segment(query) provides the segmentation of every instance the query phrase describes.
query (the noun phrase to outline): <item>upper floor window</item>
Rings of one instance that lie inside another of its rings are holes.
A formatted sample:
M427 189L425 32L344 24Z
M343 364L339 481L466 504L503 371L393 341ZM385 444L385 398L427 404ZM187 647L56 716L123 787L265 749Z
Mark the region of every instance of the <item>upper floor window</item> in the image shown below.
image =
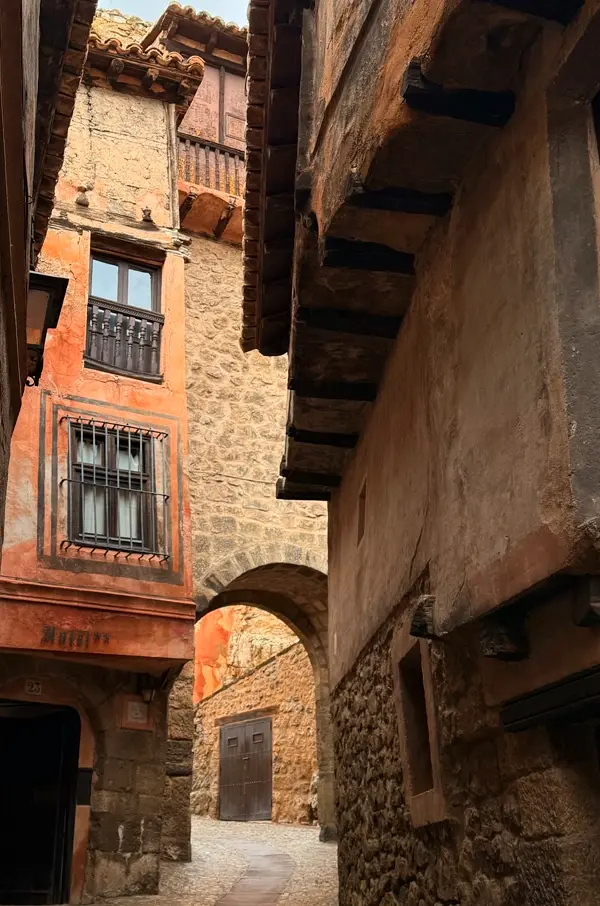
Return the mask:
M165 557L168 508L168 496L165 492L165 468L164 433L125 425L111 425L95 420L69 419L69 542L85 546ZM157 476L161 476L162 484L158 483Z
M94 254L91 260L91 273L85 358L86 363L96 368L152 380L160 379L160 355L161 335L164 317L160 312L160 271L155 268Z

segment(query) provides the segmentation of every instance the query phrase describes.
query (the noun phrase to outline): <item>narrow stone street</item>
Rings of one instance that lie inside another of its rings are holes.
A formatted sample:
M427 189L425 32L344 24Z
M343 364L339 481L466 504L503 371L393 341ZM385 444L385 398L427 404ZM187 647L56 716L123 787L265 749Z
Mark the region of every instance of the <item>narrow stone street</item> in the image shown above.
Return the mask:
M171 906L175 902L180 906L326 906L337 906L337 848L335 844L318 842L318 828L284 825L265 822L244 823L219 821L193 816L192 821L192 862L187 864L163 862L161 868L161 890L158 896L127 897L111 900L112 906Z

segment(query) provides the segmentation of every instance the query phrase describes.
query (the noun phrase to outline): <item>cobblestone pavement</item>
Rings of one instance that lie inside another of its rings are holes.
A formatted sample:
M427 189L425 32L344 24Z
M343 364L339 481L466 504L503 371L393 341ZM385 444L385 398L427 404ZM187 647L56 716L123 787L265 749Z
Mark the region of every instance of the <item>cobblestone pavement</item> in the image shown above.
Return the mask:
M195 906L258 906L274 904L281 906L337 906L337 849L335 844L318 842L318 828L274 824L266 822L241 823L216 821L208 818L192 817L192 862L187 864L162 862L161 867L161 890L158 896L131 897L108 901L113 906ZM266 879L263 886L259 883L262 876Z

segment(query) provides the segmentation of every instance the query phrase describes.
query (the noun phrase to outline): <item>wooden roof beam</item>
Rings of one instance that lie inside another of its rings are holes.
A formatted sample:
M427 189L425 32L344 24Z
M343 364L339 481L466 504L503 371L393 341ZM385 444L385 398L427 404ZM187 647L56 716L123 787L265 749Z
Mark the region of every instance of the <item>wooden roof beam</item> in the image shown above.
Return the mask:
M314 500L329 501L331 496L331 491L327 489L302 485L298 486L283 478L279 478L276 484L276 498L280 500L300 500L309 501Z
M391 186L375 190L369 189L360 184L356 184L351 187L346 196L345 201L349 206L370 210L434 216L443 216L450 210L453 200L452 194L446 192L432 193L419 191L414 189Z
M329 446L347 449L353 449L357 444L359 437L358 433L349 434L336 432L316 431L298 428L292 424L286 428L287 436L299 443L310 444L320 446Z
M416 58L411 61L406 72L402 89L402 96L411 109L419 110L427 114L452 118L490 127L503 127L510 119L514 111L515 103L515 94L511 91L494 91L460 88L446 88L428 79L423 73L420 59Z
M293 391L300 397L306 397L320 399L345 400L361 402L371 402L375 400L377 393L377 384L373 382L339 381L326 381L310 380L291 377L288 383L288 389Z
M326 237L322 244L321 255L321 262L324 267L336 268L341 267L373 271L383 271L410 275L414 275L414 255L394 249L383 244L343 239L335 237Z
M395 339L402 322L402 317L398 316L373 314L367 311L361 311L325 308L311 308L301 305L296 312L296 320L313 329L330 331L376 337L387 339Z

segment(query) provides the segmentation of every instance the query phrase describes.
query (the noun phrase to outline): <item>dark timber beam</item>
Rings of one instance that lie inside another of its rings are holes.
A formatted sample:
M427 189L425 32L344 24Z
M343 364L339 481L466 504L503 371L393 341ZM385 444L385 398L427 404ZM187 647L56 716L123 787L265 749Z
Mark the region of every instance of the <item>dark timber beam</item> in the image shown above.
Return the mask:
M329 501L332 493L327 489L304 486L294 486L285 479L279 478L276 484L276 498L282 500L303 500L308 501L312 500Z
M558 22L563 25L567 25L578 13L582 7L584 0L488 0L488 2L534 16Z
M353 207L364 209L413 214L419 214L433 216L443 216L450 210L453 200L452 193L429 193L407 188L391 187L375 190L370 190L360 185L354 185L348 192L346 196L346 203Z
M296 320L303 323L309 328L388 339L395 339L402 322L402 318L398 316L378 315L367 312L325 308L311 308L300 305L296 314Z
M351 449L355 447L359 438L359 434L351 434L335 432L315 431L297 428L293 424L288 426L286 430L287 436L300 443L329 446L341 448Z
M396 250L382 244L369 242L363 242L333 237L326 237L322 249L322 266L333 268L346 268L362 270L391 272L409 275L414 275L414 255Z
M316 487L325 489L338 487L341 481L341 476L331 473L324 473L316 472L295 468L281 467L281 475L293 484L306 485L311 485Z
M511 608L498 611L485 618L480 622L479 631L479 637L481 652L484 657L506 661L519 661L527 659L530 654L530 647L529 638L525 623L527 614L518 609Z
M180 218L180 222L182 225L187 215L190 211L192 207L194 202L198 196L198 192L189 192L186 196L181 205L179 211Z
M371 402L375 400L377 393L377 384L368 382L322 381L306 380L293 377L288 381L288 389L292 390L300 397L323 399L356 401L361 402Z
M423 76L420 59L414 59L409 65L404 80L402 96L411 108L431 115L449 117L491 127L502 127L509 121L514 111L515 103L515 94L510 91L495 92L473 89L447 89Z

